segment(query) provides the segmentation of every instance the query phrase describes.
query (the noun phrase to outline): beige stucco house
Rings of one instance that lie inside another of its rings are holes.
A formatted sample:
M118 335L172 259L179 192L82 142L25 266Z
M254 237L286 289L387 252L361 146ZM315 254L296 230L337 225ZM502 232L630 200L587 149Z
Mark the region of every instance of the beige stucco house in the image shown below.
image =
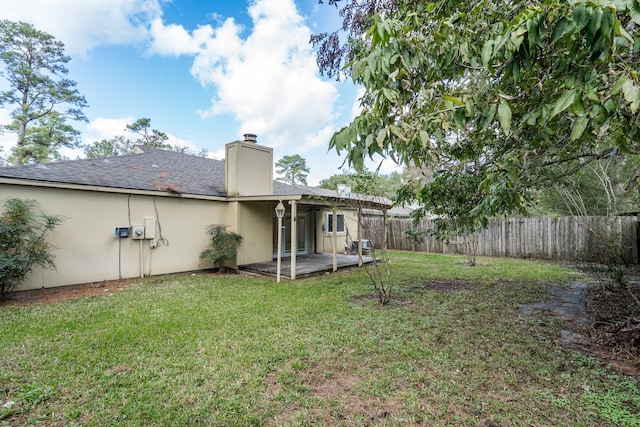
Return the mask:
M56 270L47 270L36 267L19 289L45 288L117 279L208 269L213 266L198 257L209 241L204 228L210 224L223 224L243 236L236 260L238 266L273 261L277 251L275 206L281 201L286 209L281 247L284 262L291 266L291 280L296 278L296 258L303 254L334 253L342 253L352 240L362 240L362 231L358 229L357 215L360 208L389 209L391 204L387 199L372 199L311 187L289 185L273 180L273 149L256 144L255 135L247 134L244 140L226 144L226 161L216 160L145 147L138 147L136 154L98 159L86 159L0 168L0 199L15 197L37 200L42 211L66 218L48 239L56 246Z

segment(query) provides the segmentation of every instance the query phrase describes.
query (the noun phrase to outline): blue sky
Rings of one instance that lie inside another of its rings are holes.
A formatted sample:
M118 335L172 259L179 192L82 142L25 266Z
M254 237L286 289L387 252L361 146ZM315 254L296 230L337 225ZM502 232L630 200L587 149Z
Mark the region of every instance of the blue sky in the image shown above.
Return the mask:
M187 0L22 0L5 2L0 9L0 19L29 22L38 29L49 33L65 44L66 52L71 58L68 77L76 82L89 105L85 111L90 123L76 123L84 143L126 134L124 127L138 118L149 117L153 127L168 134L172 144L191 147L195 152L205 147L213 158L223 158L225 143L241 138L244 133L256 133L260 144L273 147L275 160L285 155L300 154L310 168L309 183L315 185L322 179L339 172L343 159L327 149L331 134L352 120L357 109L358 88L349 82L340 83L319 76L309 38L312 33L337 29L341 24L336 8L313 0L239 0L217 1ZM12 135L0 135L0 143L7 153L16 138ZM0 123L7 123L8 111L0 109ZM380 172L389 173L392 165L385 165ZM80 152L64 152L72 159Z

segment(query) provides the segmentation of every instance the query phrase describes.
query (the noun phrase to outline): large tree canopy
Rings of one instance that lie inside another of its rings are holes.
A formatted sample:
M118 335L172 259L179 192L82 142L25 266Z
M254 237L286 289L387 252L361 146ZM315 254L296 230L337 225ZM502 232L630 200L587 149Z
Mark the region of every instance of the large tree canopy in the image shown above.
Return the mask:
M310 171L306 164L306 160L298 154L293 155L285 155L275 163L276 168L276 173L278 174L278 178L285 182L293 185L298 184L307 185L307 177Z
M56 110L50 113L41 117L33 123L33 126L28 127L24 136L24 143L13 148L9 161L13 163L19 164L31 162L44 162L63 159L58 150L62 147L71 147L76 146L80 136L80 132L67 123L64 118Z
M11 112L11 123L2 128L17 134L17 144L13 159L18 163L24 163L30 160L43 160L37 156L49 153L57 154L57 149L60 145L73 146L77 145L76 132L65 123L66 119L87 121L81 109L87 106L85 99L77 91L75 82L64 77L68 72L66 65L70 58L64 54L64 45L49 34L39 31L27 23L4 20L0 22L0 60L5 65L0 71L0 75L6 79L9 89L0 92L0 107L7 106L15 107ZM53 136L52 143L46 146L46 140L40 137L48 133ZM28 132L30 125L39 129Z
M452 185L464 174L471 174L481 197L471 207L473 221L479 225L489 216L525 210L533 195L532 191L573 173L597 159L639 153L638 113L639 103L637 26L640 22L640 5L637 0L599 1L570 1L558 0L524 1L481 0L474 2L391 0L352 1L344 5L345 10L375 5L368 29L358 41L348 43L343 51L333 50L334 54L352 59L349 65L353 80L365 88L361 114L332 137L330 145L339 152L346 151L351 165L362 169L364 158L378 154L438 175L438 184L452 191L467 185ZM403 193L406 199L427 200L428 192L422 187ZM319 55L319 61L330 69L341 61L326 61ZM438 169L451 172L437 174Z

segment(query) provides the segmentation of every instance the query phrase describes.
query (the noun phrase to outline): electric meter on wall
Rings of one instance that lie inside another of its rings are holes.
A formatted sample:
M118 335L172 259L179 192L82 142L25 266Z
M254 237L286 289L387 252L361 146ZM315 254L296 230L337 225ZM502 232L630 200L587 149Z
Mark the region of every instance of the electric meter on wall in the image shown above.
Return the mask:
M140 226L133 226L132 238L135 239L144 239L144 227Z

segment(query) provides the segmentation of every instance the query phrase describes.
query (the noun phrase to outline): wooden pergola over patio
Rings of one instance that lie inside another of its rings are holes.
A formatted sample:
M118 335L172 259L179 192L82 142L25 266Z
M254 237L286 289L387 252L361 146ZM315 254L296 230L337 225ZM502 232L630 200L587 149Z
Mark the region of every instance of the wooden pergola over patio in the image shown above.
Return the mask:
M386 231L387 210L392 207L392 202L386 198L362 195L348 192L339 193L335 191L315 187L297 186L287 186L288 194L277 194L279 189L274 187L274 195L266 197L239 197L234 199L240 201L261 200L282 203L290 212L291 218L294 223L297 218L298 205L314 205L332 209L333 218L336 218L338 209L357 209L357 238L358 244L357 255L350 258L342 258L343 254L338 254L338 238L337 227L333 227L331 263L331 271L336 272L339 267L348 263L361 267L365 262L362 245L363 240L362 221L363 209L382 211L383 225ZM292 250L287 269L290 280L295 280L298 275L298 259L302 257ZM326 258L313 256L304 260L304 270L300 272L305 275L312 261L319 261ZM297 227L291 226L291 247L296 247L297 238ZM265 269L271 263L262 263ZM301 191L293 193L291 189ZM281 273L285 271L281 266ZM246 269L249 266L241 266ZM319 271L323 267L317 267Z

